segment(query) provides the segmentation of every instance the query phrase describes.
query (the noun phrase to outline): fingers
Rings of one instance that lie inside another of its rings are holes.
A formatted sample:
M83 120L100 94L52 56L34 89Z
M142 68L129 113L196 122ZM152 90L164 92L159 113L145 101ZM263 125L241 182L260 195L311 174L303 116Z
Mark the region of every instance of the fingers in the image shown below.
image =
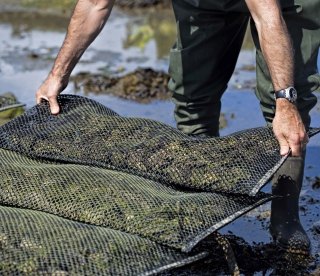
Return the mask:
M273 122L273 130L276 137L279 143L280 147L280 154L285 155L289 153L291 148L291 155L297 157L301 156L304 148L308 141L308 137L302 120L298 110L296 106L286 101L282 102L278 101L276 107L276 113Z
M304 149L305 151L306 146L309 141L309 138L306 131L305 130L304 126L303 126L299 133L298 138L297 137L295 141L294 139L295 150L292 149L292 156L298 156L296 157L302 156Z
M289 145L291 149L291 155L293 156L297 156L295 157L301 156L302 149L301 146L301 142L299 138L300 137L295 137L297 138L294 138L290 140L289 141Z
M47 98L42 96L38 96L38 93L36 96L36 103L39 104L43 101L41 100L45 100L48 101L48 99Z
M49 102L50 110L52 114L52 115L56 115L60 112L60 108L57 100L57 96L51 96L47 97L40 94L42 93L38 92L37 91L36 98L36 103L39 104L40 104L42 100L45 100Z
M291 148L291 155L295 157L298 157L302 155L303 150L304 150L309 139L306 133L305 132L301 132L299 136L299 134L291 134L287 139L283 136L277 137L280 147L280 153L282 156L288 154L290 151Z
M49 102L50 110L51 114L56 115L60 112L60 109L57 98L60 93L65 87L67 85L62 85L61 82L49 76L41 85L36 93L36 100L37 104L40 104L42 100Z
M56 115L59 114L60 110L60 108L57 100L57 96L49 96L51 97L39 96L37 94L36 99L37 104L40 104L42 100L45 100L49 102L50 110L50 111L52 115Z
M49 98L49 102L50 108L52 115L57 115L59 113L60 109L57 99L57 98L58 97L54 96Z
M274 129L275 131L275 135L278 141L280 148L280 154L283 156L289 154L291 149L291 155L294 156L298 157L302 155L303 150L304 150L309 139L305 131L304 127L298 131L296 132L291 130L291 129L287 131L283 131L283 129L278 128Z
M290 150L290 148L289 144L285 138L284 136L281 136L277 137L279 143L280 149L280 154L283 156L289 154Z

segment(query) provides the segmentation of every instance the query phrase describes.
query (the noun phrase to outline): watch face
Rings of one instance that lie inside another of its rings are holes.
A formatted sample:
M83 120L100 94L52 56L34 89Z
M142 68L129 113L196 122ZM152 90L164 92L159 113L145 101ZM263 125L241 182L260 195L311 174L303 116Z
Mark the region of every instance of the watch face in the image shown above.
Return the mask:
M280 90L281 91L276 91L274 95L275 97L275 99L280 98L284 98L293 103L296 102L297 98L297 92L295 88L293 87L288 87L288 88Z
M295 102L297 98L297 93L295 89L295 88L292 87L288 89L286 94L286 98L291 102Z
M289 93L290 98L293 98L294 96L294 92L295 92L293 88L290 88Z

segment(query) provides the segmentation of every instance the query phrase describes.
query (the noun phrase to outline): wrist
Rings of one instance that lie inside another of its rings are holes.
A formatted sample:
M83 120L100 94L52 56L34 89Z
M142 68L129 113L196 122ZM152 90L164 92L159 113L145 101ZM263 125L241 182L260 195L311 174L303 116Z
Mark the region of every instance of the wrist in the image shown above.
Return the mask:
M278 99L279 100L285 100L291 103L296 103L297 99L297 93L296 89L292 86L288 86L287 88L279 89L281 90L276 90L274 93L274 97L277 103ZM281 102L283 101L279 101Z
M279 98L275 100L276 105L276 109L281 108L291 108L296 106L295 103L293 103L291 102L286 99L283 98Z
M49 74L49 77L47 77L54 81L58 83L63 84L66 82L68 82L68 80L70 76L71 75L54 69L53 68Z
M285 99L281 99L281 98L276 100L276 108L275 113L278 118L279 116L284 118L285 117L290 116L293 114L299 113L298 112L298 110L296 104L289 101Z

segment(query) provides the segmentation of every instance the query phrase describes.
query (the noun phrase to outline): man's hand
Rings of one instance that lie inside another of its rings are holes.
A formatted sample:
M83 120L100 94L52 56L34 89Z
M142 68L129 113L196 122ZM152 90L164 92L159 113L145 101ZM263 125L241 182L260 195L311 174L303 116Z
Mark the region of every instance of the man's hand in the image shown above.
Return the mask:
M67 34L49 75L37 91L36 96L37 103L40 103L42 99L49 101L51 112L53 114L58 114L60 109L57 100L57 96L64 90L68 83L72 71L84 52L101 31L107 21L113 6L115 0L78 0L69 24Z
M276 99L276 113L273 122L273 130L276 137L280 145L280 155L288 155L290 148L292 152L292 156L301 156L302 150L308 142L308 137L306 133L305 128L296 106L285 99Z
M53 115L57 115L60 111L60 108L57 100L57 96L65 89L68 83L68 79L64 80L60 80L59 78L54 77L51 73L38 89L36 93L36 101L38 105L43 99L49 102L51 112Z

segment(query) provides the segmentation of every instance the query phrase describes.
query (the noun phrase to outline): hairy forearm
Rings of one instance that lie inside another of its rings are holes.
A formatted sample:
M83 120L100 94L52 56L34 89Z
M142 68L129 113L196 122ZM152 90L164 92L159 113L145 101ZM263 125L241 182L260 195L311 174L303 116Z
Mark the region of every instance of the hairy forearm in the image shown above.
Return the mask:
M72 71L84 52L97 36L100 32L105 24L111 12L114 0L78 0L69 24L67 34L55 62L50 74L59 79L68 78Z
M278 1L268 0L252 0L254 1L247 0L247 3L253 17L258 32L261 49L269 70L274 89L276 91L294 85L293 75L294 73L294 58L291 40L285 23L282 16Z
M293 57L293 53L291 41L285 24L282 19L276 24L266 24L260 26L260 41L261 49L265 59L268 66L275 92L276 91L294 85L293 75L294 69ZM272 34L272 37L269 35Z

